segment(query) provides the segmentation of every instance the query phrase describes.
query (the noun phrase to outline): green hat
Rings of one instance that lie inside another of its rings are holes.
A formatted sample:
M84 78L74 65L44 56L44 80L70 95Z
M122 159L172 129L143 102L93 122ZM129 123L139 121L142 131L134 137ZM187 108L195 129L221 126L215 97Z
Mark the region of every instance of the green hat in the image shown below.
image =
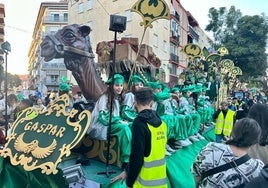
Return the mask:
M140 82L144 84L146 83L144 82L143 78L139 77L141 76L135 75L133 77L132 75L131 82L133 84L140 83Z
M204 85L201 89L202 92L205 92L207 89Z
M124 82L124 77L123 76L119 74L115 74L114 77L114 84L123 84ZM108 83L108 85L112 83L112 78L110 78L106 83L107 85Z
M201 93L202 89L202 84L197 84L194 88L193 92L197 93Z
M189 86L185 86L182 90L182 92L186 92L185 93L189 91L191 91L196 87L193 85L187 85Z
M20 101L20 102L24 99L24 95L21 93L20 92L17 96L18 101Z
M63 92L68 92L70 89L70 85L69 84L65 82L61 82L59 85L59 90Z
M152 86L151 84L152 89L163 89L163 84L160 82L152 82Z
M172 93L179 92L180 92L180 88L176 87L173 87L171 90Z
M63 81L59 84L59 90L62 92L68 92L71 88L69 84L67 83L67 79L64 75L64 78L63 76L61 80Z

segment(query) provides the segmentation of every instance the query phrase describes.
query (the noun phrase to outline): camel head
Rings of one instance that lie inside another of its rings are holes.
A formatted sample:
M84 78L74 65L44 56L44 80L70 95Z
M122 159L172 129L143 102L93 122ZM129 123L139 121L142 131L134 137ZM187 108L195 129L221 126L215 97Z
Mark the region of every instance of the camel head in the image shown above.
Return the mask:
M67 58L88 57L94 57L90 43L89 34L91 30L90 27L86 26L82 26L77 24L73 24L64 27L56 32L56 34L52 35L47 35L44 39L41 44L41 56L45 58L44 59L45 61L49 61L55 58Z

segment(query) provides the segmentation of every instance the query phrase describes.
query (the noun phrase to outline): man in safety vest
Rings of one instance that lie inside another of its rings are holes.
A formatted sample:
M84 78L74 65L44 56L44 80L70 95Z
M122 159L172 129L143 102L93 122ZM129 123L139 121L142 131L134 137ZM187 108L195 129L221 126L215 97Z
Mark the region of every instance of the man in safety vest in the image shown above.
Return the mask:
M223 141L221 140L226 140L230 135L233 128L233 125L235 121L235 111L232 110L228 108L228 102L226 101L222 101L218 110L213 114L213 118L216 122L215 128L216 142L220 143Z
M165 157L167 138L167 129L166 124L162 121L155 111L152 110L153 98L154 100L153 89L145 87L138 90L135 94L135 108L137 109L138 115L135 119L132 126L132 139L131 152L128 167L119 175L112 179L112 182L125 179L127 176L126 183L127 187L131 187L136 188L140 187L144 188L148 187L153 188L167 188L166 162Z

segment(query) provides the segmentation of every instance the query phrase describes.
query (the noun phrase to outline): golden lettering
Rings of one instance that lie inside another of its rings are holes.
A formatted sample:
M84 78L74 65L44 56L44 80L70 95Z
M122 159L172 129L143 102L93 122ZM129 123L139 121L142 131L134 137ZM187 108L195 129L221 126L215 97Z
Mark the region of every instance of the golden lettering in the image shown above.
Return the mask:
M50 130L53 126L52 124L48 124L44 130L43 133L45 133Z
M57 132L56 137L63 137L63 132L67 129L64 127L60 127L59 131Z
M55 135L57 130L57 126L53 126L49 132L50 135Z
M63 135L66 129L65 127L58 127L57 125L47 124L43 124L39 125L38 122L35 122L34 124L31 122L30 122L26 124L24 128L25 131L34 131L38 133L46 133L53 136L59 137L63 137Z
M31 128L32 131L36 131L38 128L38 122L34 123L34 124Z
M42 124L38 130L35 132L39 133L43 131L46 125L47 124Z
M33 122L29 122L25 125L24 130L27 131L25 130L30 130L32 123Z

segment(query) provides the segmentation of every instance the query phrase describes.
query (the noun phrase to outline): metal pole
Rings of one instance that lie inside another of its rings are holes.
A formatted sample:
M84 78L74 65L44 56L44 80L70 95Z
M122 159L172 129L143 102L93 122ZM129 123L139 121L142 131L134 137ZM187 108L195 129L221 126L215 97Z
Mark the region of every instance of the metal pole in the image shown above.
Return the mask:
M110 150L111 135L112 117L113 103L114 97L114 93L111 98L110 107L109 121L107 133L107 145L106 162L106 168L105 172L100 172L97 174L106 174L106 177L109 177L111 173L112 174L117 172L110 170L109 169ZM112 79L111 85L113 88L114 82L115 66L116 50L117 36L117 32L115 31L114 39L114 43L113 56L111 72L110 74Z
M7 104L7 95L8 91L7 82L7 51L5 54L5 136L7 137L8 126L8 122L7 109L8 105Z

